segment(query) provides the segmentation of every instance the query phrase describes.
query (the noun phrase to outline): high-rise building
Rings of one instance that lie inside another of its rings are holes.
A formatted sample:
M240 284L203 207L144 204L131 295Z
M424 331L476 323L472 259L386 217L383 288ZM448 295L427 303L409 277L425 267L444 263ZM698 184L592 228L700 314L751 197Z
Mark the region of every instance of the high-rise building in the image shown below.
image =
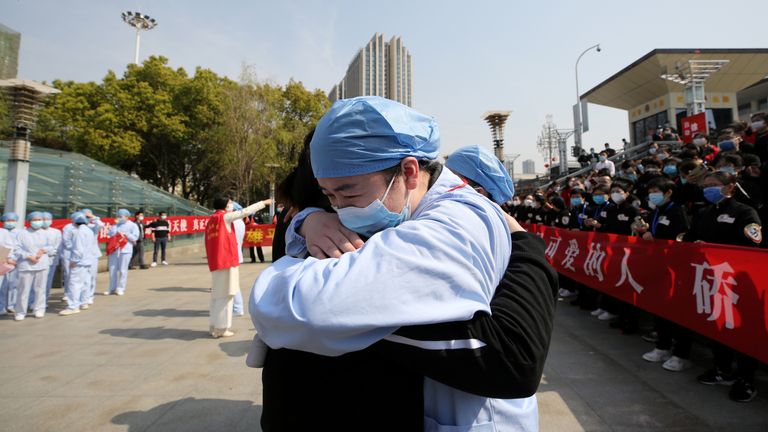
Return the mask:
M0 23L0 79L12 79L17 77L18 73L18 57L20 45L21 34L6 26Z
M523 174L535 174L535 164L534 160L529 159L522 162L522 166Z
M383 34L376 33L351 61L344 78L330 90L328 96L332 103L339 99L350 98L360 96L382 96L412 107L412 62L410 53L404 46L400 37L393 37L389 42L385 42Z

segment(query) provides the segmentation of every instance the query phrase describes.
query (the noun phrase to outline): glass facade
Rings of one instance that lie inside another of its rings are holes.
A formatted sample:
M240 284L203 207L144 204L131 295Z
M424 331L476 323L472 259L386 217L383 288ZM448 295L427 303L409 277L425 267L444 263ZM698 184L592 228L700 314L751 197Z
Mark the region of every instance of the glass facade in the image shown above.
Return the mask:
M210 215L211 211L197 204L166 192L122 171L113 168L79 154L32 146L31 152L27 211L49 211L57 218L64 218L77 209L90 208L98 215L104 217L114 217L118 208L125 208L132 212L140 208L144 209L145 214L151 215L163 210L170 215ZM6 196L4 192L7 184L9 150L10 142L0 142L0 199L4 208Z

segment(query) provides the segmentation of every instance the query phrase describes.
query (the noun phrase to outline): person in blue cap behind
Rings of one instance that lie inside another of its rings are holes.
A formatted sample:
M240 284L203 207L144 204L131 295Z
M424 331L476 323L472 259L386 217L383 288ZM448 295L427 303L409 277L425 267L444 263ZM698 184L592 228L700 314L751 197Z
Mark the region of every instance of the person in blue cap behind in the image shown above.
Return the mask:
M4 300L0 300L0 302L5 301L5 308L10 315L15 314L15 307L17 299L18 289L18 269L16 268L4 276L0 292L0 296ZM23 224L19 228L19 218L17 214L13 212L7 212L2 215L3 227L10 236L9 242L7 246L10 250L15 250L18 245L18 236L23 228Z
M108 264L110 279L110 285L109 290L104 293L104 295L116 294L120 296L124 295L127 283L128 269L133 252L133 248L140 234L138 226L133 222L129 220L131 213L125 209L118 209L116 223L111 227L108 235L110 238L119 237L124 237L126 241L124 245L118 248L108 256Z
M500 205L512 199L514 195L514 183L502 163L490 152L476 145L470 145L459 149L452 153L445 162L445 166L464 179L477 191Z
M32 307L35 318L44 318L47 306L47 299L45 293L48 272L50 265L50 248L47 234L43 229L43 214L39 212L32 212L27 216L31 226L26 230L22 230L18 236L18 248L14 251L13 258L17 263L17 269L19 273L19 291L16 303L14 320L19 321L24 320L29 302L30 293L33 289L35 293L35 302Z
M76 212L71 215L72 223L65 233L63 242L67 253L68 278L66 295L68 307L58 313L62 316L69 316L89 308L90 270L94 261L99 261L92 246L95 238L92 230L87 226L88 220L82 212Z
M95 215L91 209L86 208L80 211L86 216L88 222L87 226L91 229L94 234L94 240L92 245L93 251L97 258L102 257L101 249L99 245L99 235L104 226L99 217ZM94 303L94 297L96 290L96 280L98 272L98 258L92 265L89 272L90 276L88 292L88 299L86 304L91 305Z
M249 303L251 316L259 336L270 348L287 348L334 356L363 349L380 340L406 342L388 337L400 326L470 320L476 312L489 312L489 302L507 266L511 250L511 232L501 208L467 187L460 178L437 162L440 140L435 120L392 100L376 97L361 97L337 101L318 123L310 147L311 166L323 192L337 213L326 213L318 209L306 209L294 216L286 236L288 253L297 257L309 252L315 257L304 260L286 256L261 273L254 285ZM514 400L499 400L465 393L430 379L424 379L424 429L435 430L446 427L494 427L498 430L535 430L537 426L536 397ZM363 246L360 236L369 237Z

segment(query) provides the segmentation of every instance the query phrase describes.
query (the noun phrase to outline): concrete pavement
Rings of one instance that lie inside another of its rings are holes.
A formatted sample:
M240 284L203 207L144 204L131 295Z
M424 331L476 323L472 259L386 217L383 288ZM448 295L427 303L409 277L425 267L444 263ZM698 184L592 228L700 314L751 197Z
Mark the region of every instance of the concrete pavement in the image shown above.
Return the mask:
M248 317L234 319L234 338L214 340L207 334L210 275L201 254L180 257L170 256L172 266L130 271L126 296L97 296L93 309L66 318L55 315L62 290L53 290L52 312L42 319L29 318L18 323L5 316L0 321L0 422L2 431L232 431L257 431L261 409L261 371L244 367L245 355L254 332ZM728 402L726 387L709 388L695 383L695 375L706 366L705 351L696 352L702 358L694 371L674 374L641 360L640 355L652 347L636 336L624 336L567 304L560 305L553 343L539 397L542 431L674 430L679 431L730 430L747 431L768 430L768 401L762 397L747 405ZM266 264L245 264L240 268L241 282L246 298L253 281ZM106 288L107 274L98 275L99 292ZM768 395L768 385L762 375L762 390Z

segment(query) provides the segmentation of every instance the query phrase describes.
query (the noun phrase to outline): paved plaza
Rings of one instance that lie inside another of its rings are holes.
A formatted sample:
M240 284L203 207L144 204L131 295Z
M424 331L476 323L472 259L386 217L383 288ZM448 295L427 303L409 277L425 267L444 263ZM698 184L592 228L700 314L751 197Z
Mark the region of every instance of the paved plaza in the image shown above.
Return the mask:
M177 258L171 254L172 266L130 271L126 296L97 296L94 308L69 318L56 316L62 291L54 289L51 313L43 319L28 318L18 323L5 316L0 323L0 431L259 431L261 392L260 370L245 368L244 359L254 331L248 317L234 319L234 338L214 340L207 333L210 274L200 253ZM695 383L695 375L704 369L707 359L703 357L692 371L675 374L641 360L640 355L653 347L636 336L624 336L566 303L560 303L551 351L538 397L542 431L705 431L709 430L768 431L768 386L764 373L760 372L760 388L764 393L749 405L727 401L727 387L711 388ZM240 268L241 282L246 296L255 277L267 264L245 264ZM103 273L98 276L99 291L106 289L107 275Z

